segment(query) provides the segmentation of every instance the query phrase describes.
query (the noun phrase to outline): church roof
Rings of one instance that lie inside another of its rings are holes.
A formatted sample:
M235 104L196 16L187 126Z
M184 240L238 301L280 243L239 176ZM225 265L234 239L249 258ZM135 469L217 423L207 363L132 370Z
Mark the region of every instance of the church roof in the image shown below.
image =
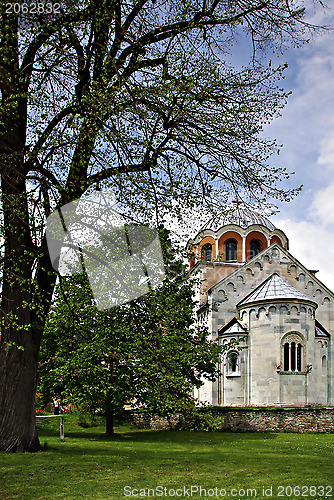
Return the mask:
M235 199L232 204L226 207L222 215L211 219L202 227L201 231L207 229L211 229L215 231L226 225L235 224L245 229L250 226L255 224L264 226L271 231L275 231L275 227L269 219L243 203Z
M240 321L235 318L231 320L220 329L218 331L219 335L226 334L224 335L237 334L243 334L247 333L247 329Z
M316 320L315 323L315 335L316 337L329 338L329 334L325 328Z
M274 273L262 283L253 291L240 302L236 306L243 306L250 303L274 300L281 299L292 299L305 300L309 301L314 302L313 300L290 284L276 273Z

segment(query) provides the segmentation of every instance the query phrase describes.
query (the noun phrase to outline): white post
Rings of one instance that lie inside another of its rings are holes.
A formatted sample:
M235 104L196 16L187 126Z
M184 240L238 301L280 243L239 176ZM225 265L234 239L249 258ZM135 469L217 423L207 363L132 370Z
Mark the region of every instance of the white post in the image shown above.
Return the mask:
M65 417L61 416L60 423L60 439L63 440L64 440L64 418Z

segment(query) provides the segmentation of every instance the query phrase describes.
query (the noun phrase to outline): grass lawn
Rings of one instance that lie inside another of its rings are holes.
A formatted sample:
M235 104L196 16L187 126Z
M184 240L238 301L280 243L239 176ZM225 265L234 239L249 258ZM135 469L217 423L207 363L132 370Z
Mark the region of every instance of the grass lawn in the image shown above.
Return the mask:
M0 453L0 499L106 499L149 498L251 498L259 498L290 499L313 499L334 498L334 435L321 434L196 432L180 431L156 431L140 430L129 427L116 427L116 437L107 439L103 436L104 426L84 429L76 425L76 416L66 416L65 425L65 442L59 440L58 419L50 419L39 431L41 443L46 445L45 451L34 454L10 454ZM159 485L161 489L148 492L149 488L154 489ZM195 492L195 487L202 487L202 492ZM267 495L263 496L263 488L267 489ZM139 496L130 496L130 492Z

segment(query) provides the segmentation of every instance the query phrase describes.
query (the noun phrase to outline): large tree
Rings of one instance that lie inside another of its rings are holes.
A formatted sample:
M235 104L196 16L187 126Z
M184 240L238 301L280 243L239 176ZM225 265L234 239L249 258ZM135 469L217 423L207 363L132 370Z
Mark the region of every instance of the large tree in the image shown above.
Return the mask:
M40 447L35 427L35 406L36 374L39 349L56 279L48 254L44 230L46 217L57 207L78 198L87 190L107 182L118 202L129 215L144 218L153 214L158 221L164 210L181 206L174 199L197 204L214 199L215 189L222 193L240 190L253 196L289 198L292 192L284 193L275 183L286 173L267 163L275 145L261 137L262 126L278 114L287 96L276 87L283 68L275 68L257 57L257 50L291 41L297 42L308 27L303 20L303 1L276 0L197 0L168 2L164 0L68 0L61 12L50 16L19 15L5 2L1 2L0 86L1 90L0 133L3 266L2 277L0 374L0 449L10 451L35 451ZM238 36L249 40L255 51L249 67L233 68L228 50Z

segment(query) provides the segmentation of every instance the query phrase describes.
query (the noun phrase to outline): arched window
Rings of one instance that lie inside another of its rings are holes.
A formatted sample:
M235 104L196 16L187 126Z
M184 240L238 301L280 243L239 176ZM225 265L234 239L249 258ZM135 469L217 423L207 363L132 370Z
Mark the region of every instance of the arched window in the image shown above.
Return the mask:
M202 260L207 261L212 261L212 246L210 243L206 243L202 248Z
M327 368L327 362L326 355L323 355L322 358L322 368L325 369Z
M239 355L238 353L233 351L228 354L226 359L227 375L230 375L239 374Z
M225 245L226 257L226 261L237 261L237 244L236 240L232 239L230 239L226 241Z
M252 258L254 257L261 252L262 248L262 245L260 240L256 239L252 239L250 243L250 258Z
M284 372L293 372L293 373L305 371L305 345L304 340L300 334L295 333L291 334L287 334L282 341L282 360L281 364Z

